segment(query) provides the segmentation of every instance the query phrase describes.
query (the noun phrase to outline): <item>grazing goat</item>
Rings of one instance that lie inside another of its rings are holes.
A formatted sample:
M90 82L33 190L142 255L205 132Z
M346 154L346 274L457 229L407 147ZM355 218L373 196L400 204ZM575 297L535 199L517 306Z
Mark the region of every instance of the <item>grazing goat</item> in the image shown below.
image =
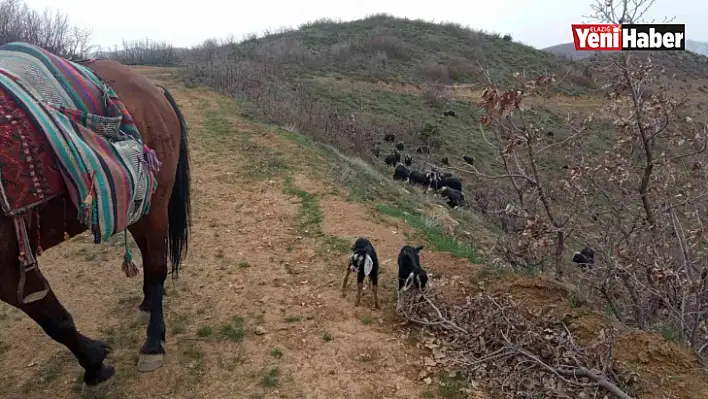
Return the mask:
M443 157L441 160L441 164L444 165L450 166L449 165L449 158L447 157Z
M464 195L462 191L446 186L441 190L441 196L446 199L446 202L452 209L462 206L464 202Z
M346 287L350 273L357 273L357 294L355 306L359 306L365 278L368 277L371 283L374 300L374 305L376 309L380 309L378 295L378 279L379 265L377 255L373 246L369 240L363 237L356 240L352 248L352 254L349 260L342 286L342 298L346 297Z
M383 140L387 142L391 142L395 141L396 135L394 134L386 134L383 138Z
M426 175L420 171L412 170L410 173L409 178L409 182L412 184L418 184L422 186L426 186Z
M579 264L580 267L583 268L587 267L589 265L594 265L594 251L590 248L586 246L581 252L575 252L572 262Z
M464 161L470 165L474 165L474 158L470 156L466 155L464 156L463 157Z
M387 165L392 166L396 164L400 161L400 154L398 151L394 150L391 154L385 157L384 161Z
M398 164L395 169L393 176L393 179L396 180L408 181L408 180L410 176L410 171L407 167L402 164Z
M425 246L412 247L414 246L405 245L400 250L398 258L398 289L399 297L402 290L404 291L408 289L413 285L420 291L424 290L428 282L428 277L427 272L421 267L419 253Z
M425 175L426 180L425 184L428 188L429 189L437 190L442 187L440 183L441 183L442 179L440 175L440 172L433 170L434 171L427 172Z
M441 188L442 187L449 187L457 190L460 191L462 190L462 184L460 179L456 177L452 176L447 176L441 175L442 179L440 183Z
M410 167L412 164L412 157L410 155L406 154L405 156L404 154L404 163L405 165Z
M430 152L430 147L428 146L420 146L422 147L418 147L416 150L417 153L425 154L429 154Z
M449 116L456 117L456 115L455 111L451 110L447 110L449 111L444 111L443 115L445 116Z
M400 151L404 151L404 143L402 142L400 142L395 145L395 148Z

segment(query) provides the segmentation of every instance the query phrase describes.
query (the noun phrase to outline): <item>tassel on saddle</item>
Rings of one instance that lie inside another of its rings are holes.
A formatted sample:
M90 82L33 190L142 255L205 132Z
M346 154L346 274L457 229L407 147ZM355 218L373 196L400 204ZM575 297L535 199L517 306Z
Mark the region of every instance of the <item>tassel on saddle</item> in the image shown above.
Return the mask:
M121 268L128 278L131 278L137 276L139 272L137 265L134 262L132 258L132 252L128 244L127 229L124 233L124 245L125 249L124 256L124 260Z

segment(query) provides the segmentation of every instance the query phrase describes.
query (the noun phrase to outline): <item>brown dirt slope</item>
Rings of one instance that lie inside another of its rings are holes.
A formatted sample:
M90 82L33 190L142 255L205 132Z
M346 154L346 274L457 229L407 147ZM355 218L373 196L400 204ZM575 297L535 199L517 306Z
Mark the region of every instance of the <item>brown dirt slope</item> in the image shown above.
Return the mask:
M83 333L109 341L115 349L110 359L117 365L117 377L96 396L104 398L266 398L405 398L436 397L439 391L420 380L424 353L394 315L396 255L412 232L405 222L378 214L362 204L348 201L345 190L326 176L325 160L270 128L242 118L238 104L204 89L182 87L160 68L140 68L143 72L172 89L188 120L193 171L194 224L190 252L177 282L167 284L166 317L168 328L166 366L151 374L139 374L135 369L137 351L146 331L135 323L135 310L141 298L141 279L126 279L119 269L123 248L119 238L99 247L91 244L87 234L44 253L40 260L44 271ZM0 303L0 398L81 398L76 380L81 370L66 349L53 342L25 315ZM635 334L619 342L624 362L655 382L647 385L646 398L673 397L708 397L705 381L696 371L695 359L657 335ZM340 286L349 245L361 234L374 240L382 265L380 296L382 311L373 311L370 292L366 291L360 308L353 308L355 285L350 283L348 297L340 298ZM562 306L568 293L539 279L495 280L489 290L509 290L530 306ZM457 280L467 293L478 285L470 277L482 269L447 254L423 250L422 260L433 273ZM578 325L577 334L590 340L603 320L592 315ZM486 397L481 391L467 397Z

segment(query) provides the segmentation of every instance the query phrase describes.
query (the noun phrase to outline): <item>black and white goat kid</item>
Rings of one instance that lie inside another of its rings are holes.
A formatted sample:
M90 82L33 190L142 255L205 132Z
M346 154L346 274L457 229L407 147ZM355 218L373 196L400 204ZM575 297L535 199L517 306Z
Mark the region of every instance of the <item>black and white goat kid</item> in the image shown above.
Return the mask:
M419 253L425 246L412 247L414 246L405 245L400 250L398 258L398 300L397 309L401 304L401 294L414 286L421 292L429 285L427 272L421 267Z
M352 254L349 260L342 286L342 297L346 297L346 288L350 273L357 273L357 293L355 306L359 306L365 278L368 277L371 284L374 300L374 305L376 309L380 309L378 294L378 282L379 264L376 252L373 246L369 240L363 237L356 240L352 248Z

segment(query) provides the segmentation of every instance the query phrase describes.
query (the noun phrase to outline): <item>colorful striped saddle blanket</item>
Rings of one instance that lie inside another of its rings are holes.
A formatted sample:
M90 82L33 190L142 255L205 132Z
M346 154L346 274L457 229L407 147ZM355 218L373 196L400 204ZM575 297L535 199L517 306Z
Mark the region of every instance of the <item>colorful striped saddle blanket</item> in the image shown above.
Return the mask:
M15 42L0 46L0 204L4 213L14 219L21 250L27 256L24 265L34 264L27 235L28 215L33 208L67 191L78 210L80 221L92 231L95 243L99 243L122 231L149 212L151 196L157 186L156 174L160 164L154 152L145 146L133 119L114 91L90 69L52 54L38 47L24 43Z

